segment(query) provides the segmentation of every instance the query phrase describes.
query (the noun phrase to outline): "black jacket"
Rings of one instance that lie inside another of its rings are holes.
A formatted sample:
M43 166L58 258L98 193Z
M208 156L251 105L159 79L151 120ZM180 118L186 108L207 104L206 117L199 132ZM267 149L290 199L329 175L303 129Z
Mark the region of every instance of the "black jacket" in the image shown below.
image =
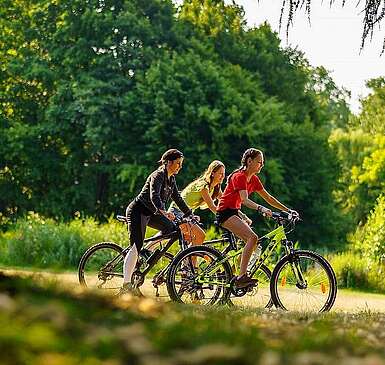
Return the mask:
M141 191L136 199L140 200L149 210L155 214L157 214L159 210L166 210L166 205L170 197L177 205L186 216L192 213L191 209L189 208L181 197L178 190L174 176L171 176L168 180L166 166L162 166L149 175Z

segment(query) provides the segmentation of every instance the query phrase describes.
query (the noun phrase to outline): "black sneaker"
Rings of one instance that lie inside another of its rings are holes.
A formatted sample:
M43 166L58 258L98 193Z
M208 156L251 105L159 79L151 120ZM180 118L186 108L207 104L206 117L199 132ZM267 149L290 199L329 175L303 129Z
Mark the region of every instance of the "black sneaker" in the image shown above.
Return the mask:
M259 280L251 278L246 274L236 278L235 282L235 286L238 288L244 288L252 285L256 285L258 281Z

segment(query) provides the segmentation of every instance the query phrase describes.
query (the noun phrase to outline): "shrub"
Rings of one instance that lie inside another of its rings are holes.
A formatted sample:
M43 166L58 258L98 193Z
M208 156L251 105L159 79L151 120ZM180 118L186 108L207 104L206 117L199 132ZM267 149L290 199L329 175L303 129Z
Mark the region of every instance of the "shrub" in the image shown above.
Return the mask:
M366 223L364 226L358 228L354 234L349 239L353 245L355 251L365 257L375 260L385 260L385 196L381 195L378 199L375 207L370 214Z
M335 255L330 258L331 264L336 274L338 286L340 288L359 289L377 292L381 292L385 293L385 283L384 279L385 271L385 265L351 252L348 252Z
M42 217L35 213L29 213L26 218L21 219L6 232L0 236L0 262L4 264L16 266L32 266L44 268L75 268L77 265L82 254L88 247L94 243L104 241L113 241L123 246L127 245L128 239L126 229L123 224L111 218L104 224L99 224L92 218L88 218L82 219L78 218L68 223L56 222L52 219L47 219Z

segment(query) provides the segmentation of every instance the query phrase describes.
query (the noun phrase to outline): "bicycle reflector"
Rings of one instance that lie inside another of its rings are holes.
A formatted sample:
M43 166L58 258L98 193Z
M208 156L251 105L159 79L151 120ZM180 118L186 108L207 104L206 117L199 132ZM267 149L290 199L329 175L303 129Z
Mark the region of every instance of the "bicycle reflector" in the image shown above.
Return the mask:
M321 290L324 295L326 292L326 285L323 283L321 283Z
M286 276L283 276L281 280L281 285L283 288L286 284Z

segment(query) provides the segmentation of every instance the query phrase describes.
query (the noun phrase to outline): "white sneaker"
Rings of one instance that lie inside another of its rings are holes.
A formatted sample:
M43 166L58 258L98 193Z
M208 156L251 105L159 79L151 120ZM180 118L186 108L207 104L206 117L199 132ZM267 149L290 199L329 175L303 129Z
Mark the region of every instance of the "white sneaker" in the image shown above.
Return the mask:
M143 295L139 289L140 288L134 288L132 284L133 283L124 283L122 287L121 287L119 291L116 295L119 297L126 294L130 294L134 296L141 297L143 297Z

